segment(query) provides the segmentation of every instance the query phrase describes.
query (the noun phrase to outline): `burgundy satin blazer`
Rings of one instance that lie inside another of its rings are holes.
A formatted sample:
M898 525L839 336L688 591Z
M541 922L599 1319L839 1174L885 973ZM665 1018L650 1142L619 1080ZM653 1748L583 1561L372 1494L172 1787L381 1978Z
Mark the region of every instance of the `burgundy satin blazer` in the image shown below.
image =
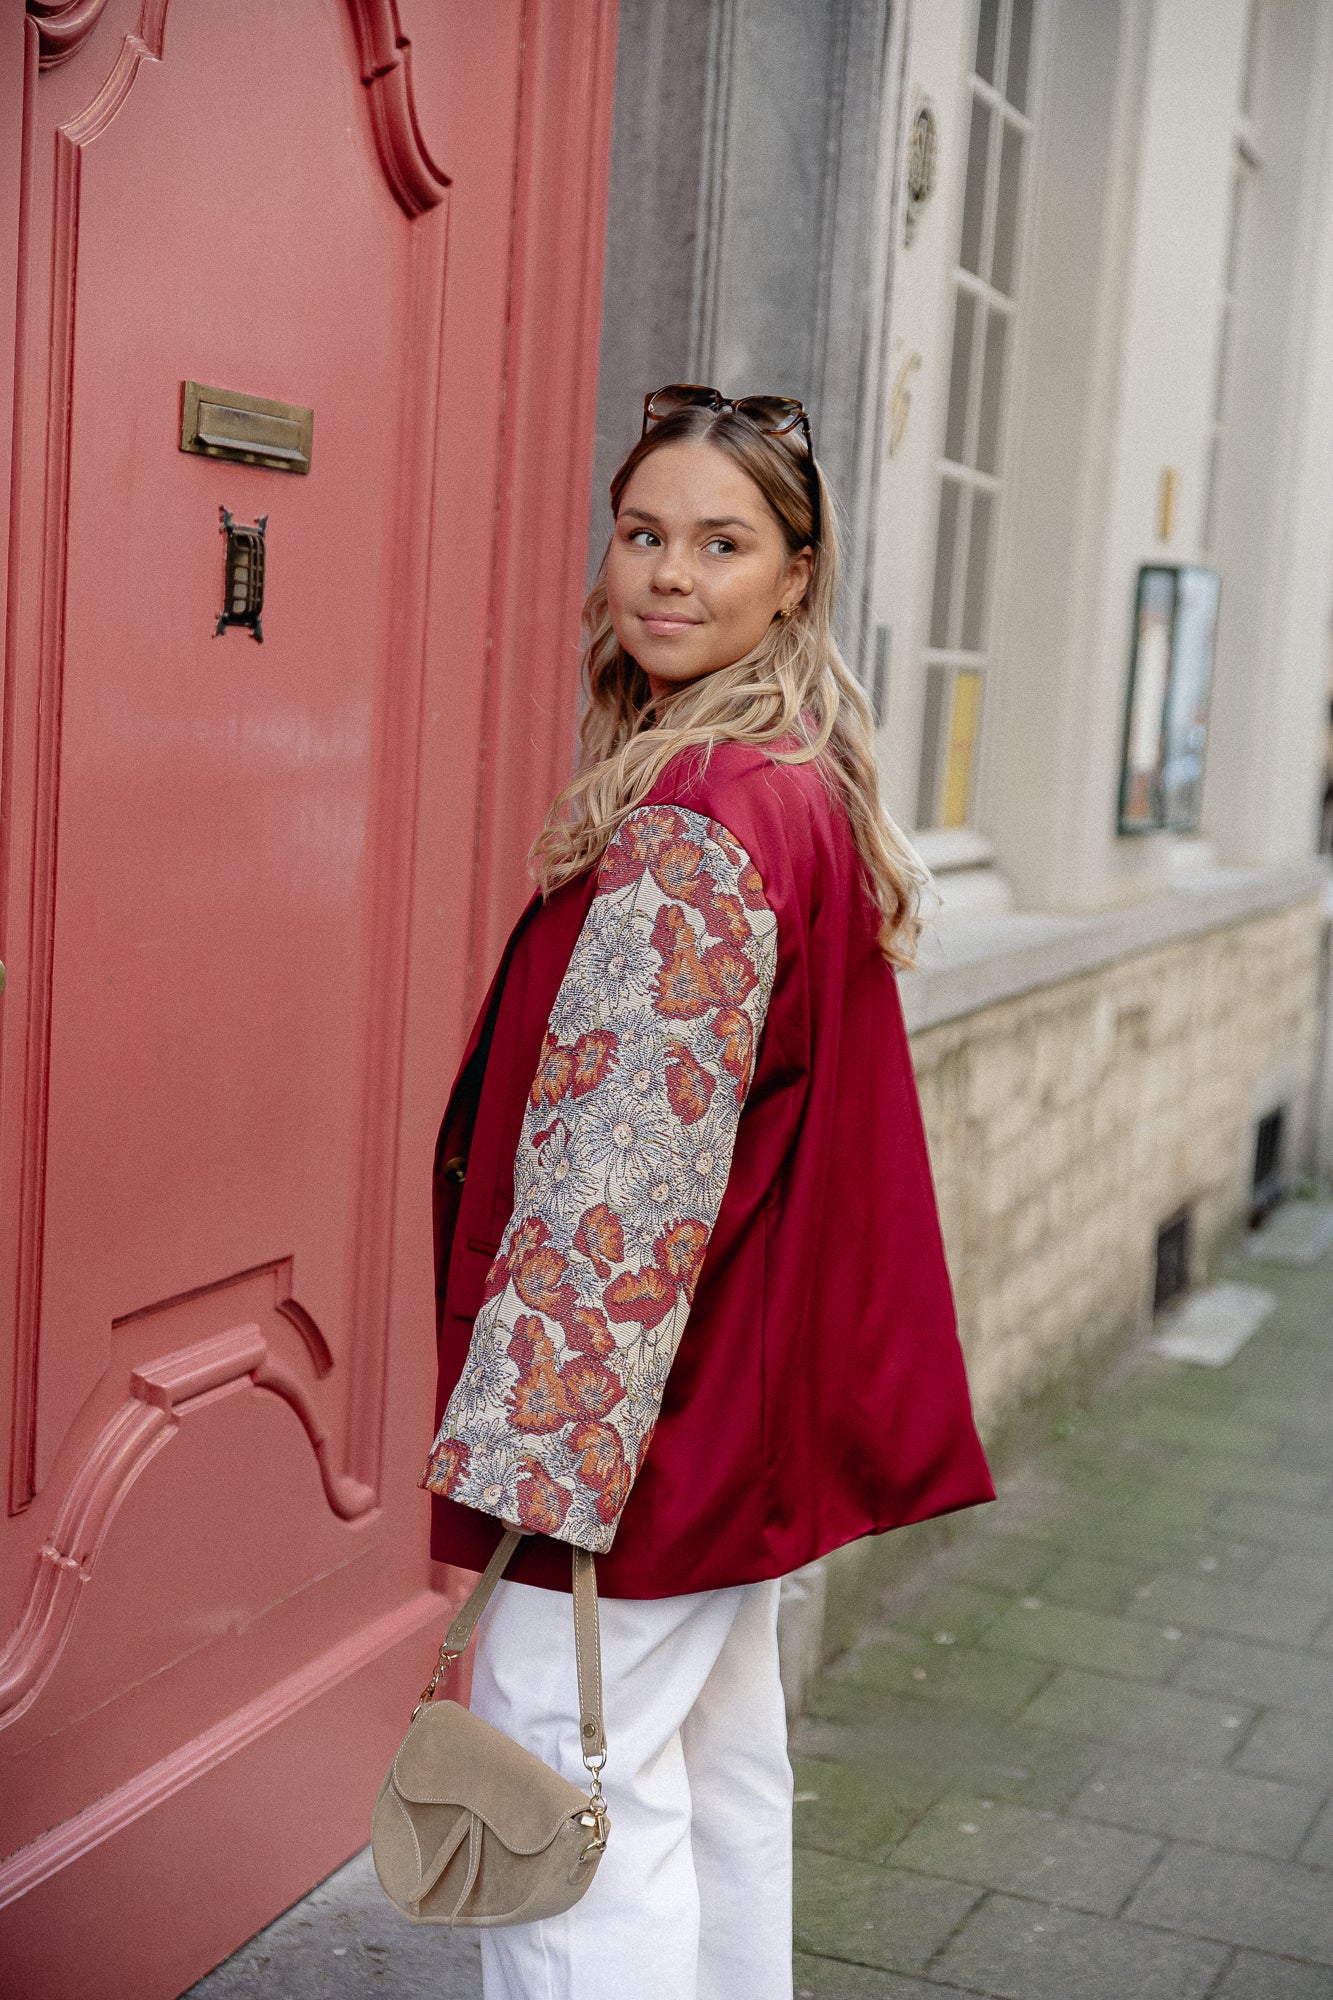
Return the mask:
M608 1552L598 1557L599 1587L607 1595L649 1599L780 1576L856 1538L988 1500L995 1494L974 1426L897 981L875 942L877 925L844 807L816 766L775 764L762 750L727 742L701 772L693 752L674 760L648 802L683 805L723 823L754 860L779 927L777 974L724 1195L650 1448ZM436 1152L434 1198L439 1354L437 1425L465 1361L473 1319L514 1201L513 1163L547 1020L595 889L594 871L529 904L511 935L454 1084ZM496 1518L433 1494L431 1552L437 1559L479 1570L503 1532ZM568 1547L535 1535L509 1568L515 1580L569 1589Z

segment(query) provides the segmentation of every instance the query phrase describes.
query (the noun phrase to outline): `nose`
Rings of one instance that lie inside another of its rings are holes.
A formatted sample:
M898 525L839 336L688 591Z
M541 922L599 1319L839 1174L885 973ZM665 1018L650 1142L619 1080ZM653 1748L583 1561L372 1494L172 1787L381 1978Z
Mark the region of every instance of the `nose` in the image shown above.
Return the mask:
M692 590L692 576L685 550L675 543L664 542L659 549L652 573L652 586L655 591L672 594L684 594Z

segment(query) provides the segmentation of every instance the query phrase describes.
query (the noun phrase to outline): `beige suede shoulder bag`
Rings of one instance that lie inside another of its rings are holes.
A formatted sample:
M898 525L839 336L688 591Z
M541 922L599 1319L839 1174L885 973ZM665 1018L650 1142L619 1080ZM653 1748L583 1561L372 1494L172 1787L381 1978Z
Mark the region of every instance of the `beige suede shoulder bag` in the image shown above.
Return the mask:
M451 1699L433 1699L445 1670L467 1647L479 1618L523 1534L508 1531L444 1639L432 1676L376 1799L372 1825L372 1853L381 1885L398 1908L415 1921L485 1927L524 1923L556 1915L573 1905L588 1888L607 1842L609 1820L599 1781L606 1753L602 1714L601 1659L594 1559L586 1550L573 1549L573 1606L582 1757L592 1781L587 1795L528 1750Z

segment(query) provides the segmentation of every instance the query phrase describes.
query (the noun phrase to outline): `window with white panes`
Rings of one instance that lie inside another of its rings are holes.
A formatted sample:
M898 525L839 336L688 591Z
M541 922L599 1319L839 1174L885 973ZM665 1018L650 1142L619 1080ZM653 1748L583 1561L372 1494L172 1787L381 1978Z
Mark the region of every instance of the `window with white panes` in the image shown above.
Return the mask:
M1256 116L1262 0L1250 0L1234 132L1233 165L1226 258L1219 309L1216 355L1208 439L1200 539L1204 554L1214 553L1216 543L1219 486L1230 390L1230 370L1237 305L1237 290L1247 218L1252 202L1254 178L1262 165Z
M1028 161L1032 142L1030 95L1034 0L979 0L969 86L969 116L960 245L954 273L954 315L926 664L926 687L916 826L961 827L970 819L982 700L989 653L992 576L1003 466L1005 386L1014 343L1019 259Z

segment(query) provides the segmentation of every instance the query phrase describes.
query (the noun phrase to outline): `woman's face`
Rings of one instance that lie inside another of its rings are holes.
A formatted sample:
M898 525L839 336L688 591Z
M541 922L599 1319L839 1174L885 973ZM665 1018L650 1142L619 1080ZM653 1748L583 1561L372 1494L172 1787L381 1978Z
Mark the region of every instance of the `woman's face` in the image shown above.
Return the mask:
M813 562L809 548L791 556L780 524L755 482L723 450L703 441L679 441L654 451L636 467L623 494L607 561L608 613L619 644L641 666L655 695L697 680L735 662L757 645L776 614L804 598Z

